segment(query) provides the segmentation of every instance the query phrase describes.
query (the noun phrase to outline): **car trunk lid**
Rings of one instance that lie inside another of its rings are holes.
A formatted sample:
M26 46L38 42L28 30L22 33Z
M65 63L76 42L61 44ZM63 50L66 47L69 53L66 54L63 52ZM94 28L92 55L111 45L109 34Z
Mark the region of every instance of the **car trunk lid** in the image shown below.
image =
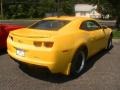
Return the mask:
M23 28L25 29L21 29L11 32L12 35L23 37L32 38L48 38L56 35L57 33L57 31L54 31L50 30L52 31L44 30L33 29Z

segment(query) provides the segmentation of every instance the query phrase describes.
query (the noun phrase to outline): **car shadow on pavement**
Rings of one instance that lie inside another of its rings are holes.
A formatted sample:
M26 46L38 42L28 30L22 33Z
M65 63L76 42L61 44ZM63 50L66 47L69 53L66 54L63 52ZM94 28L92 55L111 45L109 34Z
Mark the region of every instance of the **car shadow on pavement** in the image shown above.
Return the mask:
M25 73L34 78L38 78L37 79L46 81L54 83L62 83L70 81L78 78L82 75L84 75L84 73L91 69L94 65L100 58L106 54L110 54L110 50L105 50L101 51L94 56L92 57L88 60L87 59L86 65L84 69L79 76L71 77L59 74L51 74L48 70L34 67L33 66L29 67L25 65L21 64L23 65L19 64L19 68Z
M0 49L0 56L6 54L7 52L7 50L5 49Z

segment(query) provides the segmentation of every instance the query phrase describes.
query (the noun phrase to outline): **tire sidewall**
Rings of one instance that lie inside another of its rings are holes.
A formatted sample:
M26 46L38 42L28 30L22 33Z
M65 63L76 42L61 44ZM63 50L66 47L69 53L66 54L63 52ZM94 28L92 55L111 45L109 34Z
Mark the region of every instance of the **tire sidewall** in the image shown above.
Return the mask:
M107 50L110 50L112 47L112 37L111 35L108 41L107 48Z
M71 63L70 75L74 76L78 75L77 76L81 73L84 68L86 59L86 55L84 51L85 50L79 49L75 54ZM76 65L75 61L76 62L77 61L81 61L76 58L79 57L80 53L82 57L83 57L81 63L81 64L78 70L74 70L76 69L74 68Z

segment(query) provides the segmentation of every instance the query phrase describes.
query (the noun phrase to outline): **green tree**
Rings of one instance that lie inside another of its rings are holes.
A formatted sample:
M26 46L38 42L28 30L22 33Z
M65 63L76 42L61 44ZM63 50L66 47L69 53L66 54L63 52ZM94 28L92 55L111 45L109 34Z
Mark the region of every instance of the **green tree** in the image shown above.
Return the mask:
M25 14L24 11L23 6L24 5L20 4L18 5L17 6L17 11L16 9L17 14L16 12L16 18L22 18L20 17L25 18Z
M117 21L116 26L119 27L120 25L120 11L119 13L120 5L120 0L3 0L4 14L6 18L37 18L44 17L45 15L45 13L53 13L58 11L59 12L62 14L69 15L73 15L74 13L74 4L80 3L87 4L85 3L89 4L98 5L98 9L97 10L104 16L108 14L112 17L117 19Z
M111 4L114 10L114 12L113 12L116 17L116 27L119 28L120 28L120 10L119 12L120 8L120 0L109 0L109 1Z
M98 5L98 9L100 13L105 14L110 14L112 18L116 19L116 27L119 28L120 28L120 11L119 13L120 5L120 0L89 0L89 3L93 4L97 4Z

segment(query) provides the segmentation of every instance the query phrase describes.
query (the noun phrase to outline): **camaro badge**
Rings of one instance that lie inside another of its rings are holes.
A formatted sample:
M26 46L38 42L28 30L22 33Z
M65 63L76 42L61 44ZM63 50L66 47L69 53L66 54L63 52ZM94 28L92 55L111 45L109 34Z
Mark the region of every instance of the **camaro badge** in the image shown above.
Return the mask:
M20 40L17 41L20 43L22 43L22 41Z

